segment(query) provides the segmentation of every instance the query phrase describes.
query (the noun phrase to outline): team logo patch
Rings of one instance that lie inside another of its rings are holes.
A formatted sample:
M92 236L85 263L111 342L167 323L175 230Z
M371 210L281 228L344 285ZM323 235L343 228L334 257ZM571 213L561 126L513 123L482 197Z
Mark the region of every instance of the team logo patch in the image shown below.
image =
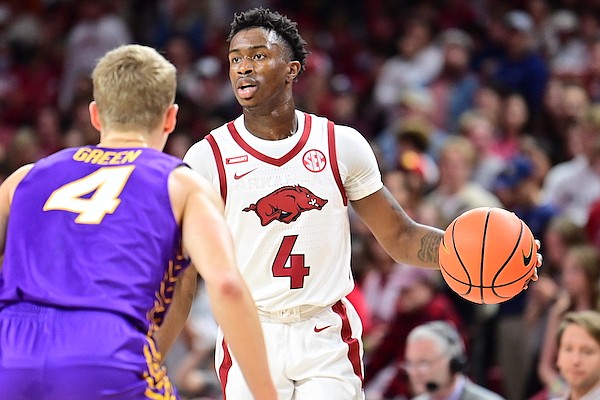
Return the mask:
M320 151L316 149L311 149L304 153L302 160L304 165L309 171L314 172L319 172L323 170L326 166L327 162L325 155Z
M288 224L298 219L302 212L313 210L321 210L328 201L315 195L308 189L299 185L293 186L284 186L261 198L254 203L243 209L244 212L254 211L260 219L262 227L276 220Z

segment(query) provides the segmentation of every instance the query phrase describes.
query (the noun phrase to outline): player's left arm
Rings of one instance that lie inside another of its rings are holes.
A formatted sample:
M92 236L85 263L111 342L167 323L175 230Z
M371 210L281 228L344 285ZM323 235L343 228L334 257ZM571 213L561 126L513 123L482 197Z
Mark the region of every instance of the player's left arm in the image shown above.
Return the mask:
M0 186L0 271L2 270L2 266L1 262L4 255L6 234L9 214L10 209L15 190L18 185L25 176L32 168L34 164L29 164L19 168L5 179Z
M351 128L336 126L336 146L340 170L345 176L344 188L353 208L362 221L370 230L385 250L398 262L429 268L439 269L438 258L438 247L444 232L440 229L420 224L410 218L394 197L383 185L381 176L375 155L369 143L355 130Z
M409 217L399 203L381 182L381 177L375 156L368 142L354 129L343 127L345 131L343 135L336 135L336 143L341 164L347 174L345 185L346 192L356 213L370 230L389 255L398 262L428 268L439 269L439 245L444 234L443 230L435 227L418 223ZM537 268L541 267L543 259L538 250L537 257ZM530 280L537 281L537 269ZM537 250L541 245L540 241L536 240Z
M390 256L399 263L404 263L416 266L439 269L438 256L439 245L443 236L444 232L437 228L417 223L409 217L387 188L384 187L374 193L359 200L352 202L352 206L358 215Z
M362 220L366 224L382 246L397 262L418 266L439 269L439 245L445 231L434 227L418 223L410 218L387 189L384 187L378 191L357 201L352 202L353 207ZM530 280L537 281L538 277L537 268L541 267L543 259L539 249L541 245L540 241L536 239L537 253L537 267Z
M168 352L183 329L188 319L197 289L198 274L194 266L189 266L178 278L169 308L159 329L154 334L155 341L164 361Z

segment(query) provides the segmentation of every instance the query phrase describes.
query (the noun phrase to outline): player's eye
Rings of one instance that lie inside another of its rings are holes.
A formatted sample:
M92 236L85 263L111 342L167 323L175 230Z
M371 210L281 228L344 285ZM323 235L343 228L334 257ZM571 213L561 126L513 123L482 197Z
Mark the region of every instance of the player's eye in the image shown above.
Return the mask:
M266 56L266 55L262 53L258 53L253 56L253 59L257 60L261 60L267 57Z

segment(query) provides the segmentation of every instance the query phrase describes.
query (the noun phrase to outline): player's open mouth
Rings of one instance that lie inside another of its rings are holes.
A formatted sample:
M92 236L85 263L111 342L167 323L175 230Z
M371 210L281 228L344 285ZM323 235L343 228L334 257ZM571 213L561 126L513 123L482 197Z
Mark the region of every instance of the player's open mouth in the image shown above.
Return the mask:
M237 87L237 93L240 98L250 98L256 91L257 87L255 82L254 81L250 82L249 80L245 79L239 81Z

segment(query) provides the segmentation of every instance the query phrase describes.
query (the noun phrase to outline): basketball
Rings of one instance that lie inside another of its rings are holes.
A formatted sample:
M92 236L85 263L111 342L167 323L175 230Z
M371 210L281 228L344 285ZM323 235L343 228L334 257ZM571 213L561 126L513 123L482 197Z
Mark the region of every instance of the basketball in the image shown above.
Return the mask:
M502 208L488 207L480 207L465 212L450 223L445 232L439 247L439 260L442 276L450 288L464 299L479 304L497 304L508 300L520 293L535 272L537 261L537 247L533 234L525 223L513 213Z

